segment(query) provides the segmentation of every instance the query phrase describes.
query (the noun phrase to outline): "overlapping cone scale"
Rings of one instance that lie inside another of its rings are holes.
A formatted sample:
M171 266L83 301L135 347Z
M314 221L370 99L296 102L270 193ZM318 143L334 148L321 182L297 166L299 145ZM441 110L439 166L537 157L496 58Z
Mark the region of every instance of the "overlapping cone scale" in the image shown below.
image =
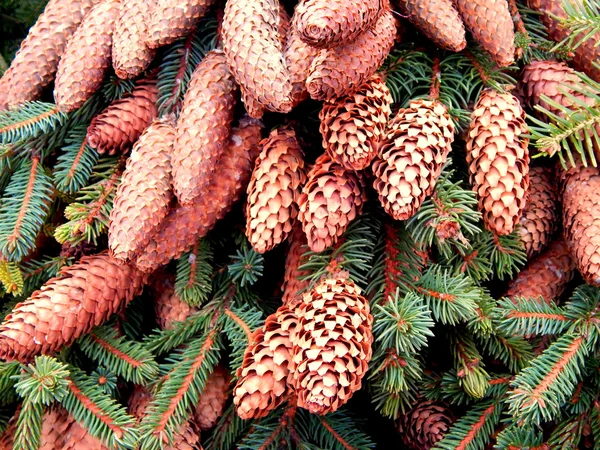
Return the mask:
M306 85L306 81L309 75L311 65L313 60L319 52L319 49L308 44L301 40L300 34L295 27L291 26L287 28L287 35L283 50L284 57L290 76L290 81L292 85L292 91L291 95L294 106L309 97Z
M304 289L308 287L310 283L308 280L302 280L303 277L310 275L309 271L300 269L300 266L308 261L302 257L307 250L307 239L300 225L296 223L288 239L289 245L285 262L284 275L284 279L282 287L282 302L291 307L300 299L300 295Z
M156 315L156 320L158 325L161 330L166 330L172 328L176 323L184 321L191 315L199 310L191 306L180 298L175 291L172 277L168 277L161 280L157 283L157 287L155 295L154 307Z
M403 441L408 448L412 450L430 450L438 442L443 439L456 419L447 404L426 400L422 400L417 402L415 406L405 414L401 415L398 421L398 429Z
M58 447L62 450L80 450L84 449L89 450L109 450L100 440L92 435L85 427L74 420L71 420L65 432L63 439L63 443L61 447Z
M217 366L213 372L208 377L204 389L200 395L198 401L192 414L192 419L197 426L202 430L207 430L215 426L222 414L230 392L231 377L226 369L221 366Z

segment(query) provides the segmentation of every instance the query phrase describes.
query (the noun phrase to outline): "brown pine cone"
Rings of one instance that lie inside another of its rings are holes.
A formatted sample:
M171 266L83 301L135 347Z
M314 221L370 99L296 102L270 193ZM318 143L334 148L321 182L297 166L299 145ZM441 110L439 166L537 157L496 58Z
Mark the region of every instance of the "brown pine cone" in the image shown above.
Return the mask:
M558 219L558 211L559 205L556 187L553 183L553 175L551 169L542 167L531 167L529 175L530 179L528 198L520 222L521 227L517 230L525 247L528 259L540 253L549 243L557 227Z
M207 430L215 426L222 414L229 395L229 388L231 381L231 377L226 369L221 366L217 366L213 372L208 376L205 387L200 395L197 403L192 415L192 419L197 426L202 430Z
M112 37L120 6L120 0L104 0L93 8L85 17L81 24L69 40L58 65L54 90L54 96L56 104L61 110L68 112L80 108L100 87L107 70L111 64Z
M146 411L146 409L153 399L151 392L144 386L140 385L136 385L128 398L127 409L128 414L132 415L136 419L137 423L140 423L144 416Z
M109 246L114 257L123 260L129 260L139 248L143 247L169 211L169 204L173 195L171 189L171 169L170 158L175 135L174 124L172 118L166 119L157 119L142 135L135 145L124 172L113 203L108 230Z
M373 27L359 35L354 41L328 49L322 49L313 60L306 84L309 95L316 100L332 100L350 94L378 70L393 46L396 35L396 24L391 10L386 9L380 15Z
M160 329L165 330L172 328L178 322L185 321L191 315L199 310L191 306L180 298L176 293L174 287L174 282L173 277L168 277L157 282L157 287L155 295L155 307L156 319Z
M176 139L173 149L172 165L173 171L173 185L175 194L182 205L190 204L200 196L208 194L207 188L212 177L216 172L217 164L227 145L236 101L235 97L236 85L227 65L223 51L219 50L212 50L205 57L192 74L188 89L184 98L181 112L176 127Z
M445 435L456 420L449 407L444 403L440 403L432 401L420 401L409 411L400 417L398 423L398 430L405 445L412 450L430 450L438 442L443 439Z
M296 302L300 300L300 294L311 282L299 279L311 273L305 270L300 270L299 267L307 261L303 258L303 254L307 251L307 239L300 225L297 224L293 229L288 239L290 243L286 257L284 272L284 279L282 289L283 294L282 297L283 304L292 307Z
M257 119L261 119L264 115L266 109L255 97L252 93L242 86L240 86L241 96L242 102L248 115L252 118Z
M528 138L524 137L528 132L524 112L517 98L509 93L501 93L492 89L486 89L481 94L472 114L466 147L470 178L473 188L477 195L485 227L490 231L498 235L510 234L519 222L523 212L529 187L529 167Z
M0 111L10 106L16 106L29 101L38 100L47 86L53 81L58 67L59 61L64 53L67 43L85 16L99 0L50 0L35 24L31 27L27 36L23 41L19 50L8 68L0 80Z
M156 105L158 94L155 77L140 80L131 93L113 102L101 113L94 118L88 128L86 138L89 145L101 154L107 153L111 155L127 152L151 123L158 113Z
M315 414L323 415L335 411L352 397L353 393L361 388L361 381L367 370L372 353L372 317L367 299L360 295L360 289L350 280L330 278L322 281L309 292L305 293L295 310L298 322L295 333L292 338L291 364L290 371L292 375L299 406Z
M306 181L306 172L304 166L304 156L293 128L288 126L271 131L269 137L260 142L261 152L256 161L252 177L247 189L246 222L246 235L249 241L258 253L265 253L286 239L294 224L298 213L297 203L303 186Z
M54 447L62 450L108 450L108 448L97 438L91 435L85 427L69 417L67 426L62 437L62 446Z
M55 351L71 343L105 321L113 314L129 303L141 290L146 281L146 277L131 265L120 263L105 252L97 255L84 257L76 264L62 268L58 277L52 278L39 290L33 293L29 299L17 305L0 326L0 358L7 360L27 361L34 356Z
M313 60L319 52L319 49L309 45L302 41L299 33L294 26L290 26L287 30L287 35L283 49L284 58L290 74L290 79L292 86L292 91L291 95L294 106L308 98L308 92L306 86L306 81L309 75L311 65Z
M345 171L341 165L333 161L327 154L322 154L308 174L308 180L298 201L299 209L299 218L307 238L309 247L316 252L320 252L336 243L351 222L360 214L367 199L365 189L363 175L357 172Z
M424 200L432 194L438 177L449 153L454 139L454 126L445 106L437 101L415 100L410 102L409 108L401 109L388 125L387 135L380 141L378 154L373 163L373 172L376 178L373 185L386 212L397 220L405 220L413 216L420 208Z
M353 93L334 102L325 102L319 115L320 121L320 131L323 138L323 147L333 160L348 170L362 170L369 166L376 154L379 140L385 135L387 122L391 113L392 96L380 74L374 74Z
M46 411L43 418L39 450L62 450L66 439L67 433L71 425L75 420L62 406L54 405Z

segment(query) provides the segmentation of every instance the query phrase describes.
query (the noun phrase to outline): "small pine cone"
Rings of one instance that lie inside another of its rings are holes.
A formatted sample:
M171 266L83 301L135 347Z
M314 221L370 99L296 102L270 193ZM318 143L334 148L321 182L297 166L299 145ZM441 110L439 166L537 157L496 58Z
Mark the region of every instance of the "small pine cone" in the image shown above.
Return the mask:
M331 278L322 281L309 292L305 293L295 310L298 322L293 340L290 371L293 377L293 385L298 398L298 406L308 410L312 413L322 415L335 411L349 400L355 391L361 389L361 381L367 370L372 353L372 317L367 299L360 295L360 289L350 280Z
M402 14L438 46L445 49L458 52L466 48L465 28L462 20L452 1L452 0L396 0Z
M374 187L386 212L396 220L405 220L413 216L419 209L426 198L432 194L438 177L449 153L454 139L454 126L445 106L438 101L416 100L410 103L409 108L401 109L388 125L387 135L380 141L378 154L373 163L373 172L375 176Z
M567 284L573 277L575 272L575 261L570 257L569 249L566 243L562 238L552 242L546 250L534 259L523 269L518 274L510 283L505 296L514 301L517 297L532 298L537 298L541 297L545 303L550 304L558 300L564 291Z
M234 389L234 403L239 417L243 419L256 419L264 417L272 410L282 404L290 390L288 385L290 354L293 336L297 323L295 313L285 304L267 318L263 327L256 330L252 335L251 342L245 351L242 365L238 371L239 378Z
M105 0L97 5L90 11L67 44L65 51L59 62L55 81L54 96L56 104L61 110L68 112L80 108L100 87L107 70L111 64L112 37L120 6L119 0Z
M44 414L40 439L40 445L38 450L62 450L66 438L67 432L73 422L75 421L73 417L68 414L67 410L60 406L53 406Z
M306 81L309 75L312 62L319 52L319 49L311 46L302 41L299 33L294 26L290 26L287 31L287 36L283 50L285 61L290 74L290 80L292 84L292 93L291 95L294 106L308 98L308 92L306 86Z
M374 74L353 93L334 102L325 102L319 115L320 121L320 131L323 138L323 146L331 158L348 170L362 170L369 166L377 151L378 142L385 134L387 122L391 113L392 96L380 74Z
M226 369L221 366L217 366L213 372L208 376L205 387L200 395L197 403L192 415L192 419L197 426L202 430L208 430L214 426L222 415L226 403L229 395L229 388L231 381L231 377Z
M269 137L260 142L262 149L256 161L252 177L247 189L246 226L246 235L249 241L258 253L264 253L285 240L292 229L298 214L297 202L306 179L306 174L304 166L304 156L296 137L295 131L290 127L282 127L272 131Z
M137 423L140 423L144 416L146 411L146 409L151 402L153 397L150 391L144 386L140 385L136 385L128 398L127 409L128 414L132 415L136 419Z
M38 100L47 86L52 82L56 73L60 59L64 53L67 43L85 16L99 0L50 0L45 9L29 32L9 67L0 80L0 110L10 106L16 106L29 101Z
M304 0L296 6L292 26L297 29L303 41L316 48L329 48L352 41L360 34L373 26L379 15L381 2L377 0Z
M316 100L332 100L350 94L378 70L393 46L396 35L395 19L391 11L388 9L381 13L373 28L363 32L353 41L346 44L328 49L322 49L313 60L306 84L309 95Z
M205 195L200 197L196 202L186 206L178 205L172 208L148 243L138 254L136 264L141 270L150 271L168 263L171 259L179 257L195 245L199 239L212 229L218 220L222 219L244 192L249 181L258 151L258 144L261 138L262 122L252 119L244 118L240 120L239 126L232 129L228 144L215 170L215 176L211 181Z
M507 0L455 0L456 7L460 13L465 24L472 34L475 39L500 67L505 67L511 65L514 61L515 49L514 42L515 38L513 21L508 6Z
M327 154L322 154L308 174L308 180L299 199L298 204L300 209L299 218L307 238L309 247L316 252L320 252L335 244L351 222L362 213L363 207L367 200L363 175L357 172L345 171L341 165L333 161Z
M282 288L283 293L282 298L283 304L292 307L300 298L299 293L309 286L310 282L306 280L299 279L311 273L305 270L300 270L299 267L307 261L302 257L307 249L307 239L300 225L296 225L293 229L288 239L290 243L286 257L284 272L284 280Z
M175 137L175 130L171 119L157 119L142 135L136 143L130 156L115 197L110 217L108 234L109 240L109 247L114 257L122 260L129 260L139 248L145 245L150 238L152 233L167 214L172 197L171 184L171 167L170 160L172 148Z
M139 82L130 94L121 99L115 101L111 104L101 113L94 118L88 128L86 138L89 145L101 154L107 153L111 155L128 151L158 114L156 103L158 95L158 91L155 78L149 78Z
M290 74L286 66L283 54L283 45L280 38L279 25L281 18L279 11L281 7L278 0L229 0L226 4L222 27L223 46L229 66L237 83L267 109L271 111L285 113L289 112L292 107Z
M510 234L519 222L525 206L529 184L529 167L528 138L524 137L528 132L525 120L525 114L517 98L509 93L500 93L491 89L486 89L481 94L472 114L466 149L469 168L470 179L479 201L479 208L482 212L485 228L498 235Z
M71 343L105 321L139 294L146 280L145 276L131 265L122 264L105 253L82 258L77 264L61 269L59 276L51 279L39 290L33 293L29 299L16 305L0 326L0 358L7 360L27 361L34 356L55 351Z
M456 420L449 407L445 404L432 401L420 401L409 411L400 417L398 423L398 430L405 445L412 450L430 450L438 442L443 439L445 435Z
M558 217L558 209L559 205L556 187L553 183L553 175L550 169L542 167L531 167L529 175L530 179L528 199L520 221L521 226L518 231L525 248L528 258L530 258L540 253L549 243L553 234L557 227Z
M227 146L235 103L235 94L236 86L232 75L227 66L224 53L220 50L212 50L205 57L193 73L183 103L176 129L176 139L173 149L172 163L174 192L181 204L189 204L202 195L209 194L207 188L214 174L218 174L217 163Z
M146 42L148 31L147 25L151 10L154 5L154 0L122 0L122 1L113 36L112 53L113 67L117 76L123 79L135 78L147 68L154 58L155 51L149 48Z
M189 316L198 311L197 308L191 306L180 298L175 291L172 278L167 278L158 283L158 288L155 297L155 309L157 322L161 330L171 329L177 322L185 321Z
M65 432L62 447L58 447L62 450L108 450L108 448L102 444L100 440L89 433L87 429L74 420L71 420Z

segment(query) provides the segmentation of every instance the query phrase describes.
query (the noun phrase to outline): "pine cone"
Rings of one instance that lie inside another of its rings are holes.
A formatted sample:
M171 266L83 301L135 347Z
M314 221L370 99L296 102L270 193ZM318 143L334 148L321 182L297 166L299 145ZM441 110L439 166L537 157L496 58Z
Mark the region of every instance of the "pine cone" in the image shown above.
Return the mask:
M333 100L353 92L372 75L376 72L387 56L394 43L396 32L395 20L391 11L387 8L381 14L372 28L362 33L353 41L346 44L328 49L322 49L313 60L310 70L310 74L306 82L307 89L312 99L319 100Z
M273 130L269 137L260 142L262 149L256 161L252 177L247 189L248 197L246 211L246 235L249 241L257 252L262 253L270 250L286 239L293 226L298 214L297 202L306 179L303 155L294 130L288 126Z
M149 48L146 42L148 31L148 20L155 2L154 0L122 0L122 1L113 36L112 53L112 57L114 70L117 76L123 79L135 78L147 68L154 58L155 51Z
M367 199L362 174L355 172L345 171L343 167L332 160L327 154L322 154L308 174L308 180L299 199L298 204L300 209L299 218L307 238L309 247L316 252L320 252L333 245L344 232L350 223L360 214Z
M192 307L178 296L175 291L172 277L160 281L155 296L155 309L157 322L161 330L169 329L178 322L185 321L191 315L199 310L196 308Z
M525 248L528 258L540 253L549 243L553 234L557 227L558 217L558 198L555 185L553 183L553 175L551 169L540 167L530 167L530 182L529 186L528 199L520 221L521 226L518 231Z
M472 34L476 41L480 43L484 50L489 53L494 61L501 67L505 67L511 65L514 61L515 49L514 42L515 38L513 21L508 6L507 0L455 0L456 7L460 13L465 24Z
M238 371L239 378L234 389L234 402L239 417L243 419L256 419L264 417L272 410L281 405L290 391L288 384L290 353L292 346L293 335L297 324L295 313L285 305L267 318L262 328L256 330L252 335L251 342L245 352L242 365Z
M479 201L479 208L482 212L485 228L498 235L510 234L519 222L525 206L529 183L529 167L528 138L524 137L528 132L525 122L525 114L517 98L509 93L500 93L491 89L486 89L481 94L472 114L466 149L469 168L470 179Z
M137 423L141 422L146 412L146 409L153 399L151 392L145 386L139 385L135 385L133 390L128 398L127 409L128 414L132 415L136 419Z
M266 110L264 106L258 101L252 93L242 86L240 86L241 96L242 102L248 115L252 118L256 119L260 119L263 117Z
M182 205L189 204L203 194L208 194L207 188L212 177L216 173L217 163L227 145L235 104L235 83L226 63L224 53L220 50L212 50L205 57L193 73L183 103L176 130L177 137L173 149L172 165L173 169L173 183L175 194Z
M280 38L279 29L280 16L279 11L281 7L278 0L228 0L225 9L222 27L223 46L229 66L237 83L267 109L271 111L285 113L289 112L292 107L290 74L286 66L283 54L283 45Z
M369 166L377 151L378 142L385 134L387 122L391 113L392 96L383 79L379 74L374 74L351 95L341 98L334 102L325 102L319 115L320 121L320 131L323 138L323 147L333 160L348 170L362 170Z
M221 366L217 366L213 372L208 376L205 387L200 396L192 415L192 419L201 430L207 430L215 426L218 420L222 415L229 393L229 388L231 381L231 377L226 369Z
M106 72L111 64L112 37L120 6L119 0L105 0L93 8L85 17L81 24L69 40L58 65L55 82L54 95L56 104L61 110L68 112L79 108L100 88Z
M567 284L574 276L575 268L575 263L569 253L568 247L564 240L560 239L551 243L547 250L546 250L534 259L523 269L518 274L510 283L505 296L514 301L517 297L532 298L537 298L541 297L548 305L557 301L564 291Z
M306 293L296 308L298 323L293 339L290 371L293 376L293 383L298 399L298 406L307 409L312 413L322 415L335 411L349 400L355 391L361 389L361 381L367 370L372 353L372 319L368 300L360 295L360 289L350 280L330 278L322 281L311 291Z
M318 49L307 44L301 40L300 34L295 27L290 26L287 31L287 37L284 45L283 52L285 61L290 74L290 79L292 86L292 91L291 96L294 106L308 98L308 92L306 86L306 81L309 75L312 62L319 52Z
M55 405L48 409L43 418L39 450L62 450L64 445L68 430L75 421L63 407Z
M466 46L465 30L463 22L452 1L453 0L396 0L402 14L406 16L411 22L439 47L456 52L463 50Z
M104 322L114 313L130 302L141 290L146 280L145 276L130 265L120 263L105 253L82 258L77 264L61 269L59 276L50 280L39 290L33 293L29 299L17 305L0 326L0 358L8 360L26 361L36 355L52 352L72 343L78 338Z
M27 36L22 43L10 66L0 80L0 110L12 106L16 106L29 101L38 100L47 86L53 81L60 59L64 53L67 43L85 16L99 0L50 0L35 24L31 27Z
M232 129L229 143L215 169L215 175L206 190L206 194L187 206L178 205L172 208L144 249L140 251L135 264L144 271L152 271L161 266L166 264L173 258L177 258L194 246L199 238L207 234L214 226L218 220L222 219L246 189L258 151L258 144L261 137L262 123L253 119L242 118L238 127Z
M170 157L175 136L175 132L172 119L158 119L146 130L135 144L116 194L110 216L109 229L109 247L116 258L123 260L129 260L150 238L153 232L168 213L170 202L172 198L170 174L171 170Z
M405 220L413 216L421 206L424 200L433 193L436 181L451 149L451 145L454 139L454 126L445 106L438 101L416 100L410 103L409 108L401 109L388 125L387 135L380 141L378 154L373 163L373 172L375 176L374 187L386 212L397 220Z
M412 450L429 450L438 442L442 440L456 419L447 405L443 403L438 403L431 401L420 401L409 411L400 417L398 423L398 430L405 445Z
M296 6L292 26L297 29L303 41L316 48L329 48L352 41L359 35L373 26L379 15L380 9L380 4L384 2L369 0L304 0Z
M91 435L86 428L81 425L76 421L72 420L64 433L63 444L60 448L62 450L109 450L99 439Z
M300 298L299 293L309 286L309 281L299 280L304 276L309 275L309 271L299 269L299 267L307 261L302 257L307 249L307 241L306 236L300 226L296 225L293 229L288 239L289 245L285 263L284 281L282 288L283 293L282 298L283 304L292 307Z

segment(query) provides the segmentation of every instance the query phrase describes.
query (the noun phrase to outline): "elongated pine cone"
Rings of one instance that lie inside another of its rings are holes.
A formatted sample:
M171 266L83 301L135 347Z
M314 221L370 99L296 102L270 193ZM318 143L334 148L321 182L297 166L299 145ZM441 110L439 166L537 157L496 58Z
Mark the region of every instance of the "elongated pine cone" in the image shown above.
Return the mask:
M317 160L308 174L308 181L304 187L298 203L300 209L299 218L307 238L309 247L316 252L320 252L335 244L351 222L361 213L367 198L362 174L345 170L341 165L333 161L327 154L323 154Z
M192 419L197 426L202 430L207 430L213 427L221 416L228 398L231 377L226 369L221 366L217 366L213 372L208 376L205 387L200 395L197 403L192 415Z
M300 39L300 34L295 27L290 26L287 31L287 35L283 50L284 58L289 71L292 88L291 96L294 106L309 97L306 85L306 81L309 75L312 62L319 52L319 49L307 44Z
M101 113L94 118L88 128L86 138L89 145L101 154L107 153L111 155L127 152L151 123L158 113L156 105L158 94L155 78L149 78L140 81L129 95L114 101Z
M528 132L525 120L525 114L517 98L509 93L503 93L487 88L481 94L472 114L466 147L470 178L473 188L477 195L485 227L490 231L498 235L510 234L519 222L525 206L529 187L529 167L528 138L524 137Z
M104 322L114 313L130 302L141 290L145 282L145 276L131 265L121 263L104 252L98 255L83 257L77 264L61 269L59 276L51 279L27 300L18 304L0 326L0 358L7 360L26 361L36 355L49 353L60 349Z
M525 248L528 258L540 253L549 243L557 227L558 219L558 210L559 206L557 190L553 180L553 174L551 169L542 167L530 167L530 180L528 198L520 222L521 226L518 231Z
M462 20L452 1L453 0L396 0L401 12L420 30L439 47L456 52L463 50L466 46L465 28Z
M387 8L379 16L374 26L360 34L356 39L348 43L328 49L322 49L313 60L306 84L309 95L316 100L332 100L352 93L372 75L376 72L387 56L394 43L396 32L395 20L391 11Z
M361 381L367 370L372 353L372 317L367 299L360 295L360 289L350 280L330 278L322 281L309 292L305 293L295 310L298 320L296 331L293 339L291 372L293 377L293 383L298 399L298 406L307 409L312 413L322 415L335 411L352 397L353 393L361 388Z
M272 131L269 136L260 143L262 149L256 161L252 177L247 189L246 226L246 235L249 241L257 252L262 253L270 250L285 240L292 229L298 214L298 208L297 203L301 193L302 187L306 181L306 172L304 166L304 156L296 137L295 131L290 127L282 127Z
M405 414L401 415L398 421L398 430L405 445L412 450L430 450L438 442L443 439L445 435L456 420L449 407L445 403L430 401L420 401L409 411Z
M269 412L282 404L290 390L288 382L293 335L296 329L297 321L295 313L285 304L267 318L263 327L256 330L252 335L251 341L244 354L242 365L238 371L239 378L234 389L234 403L239 417L243 419L257 419L266 416Z
M170 160L172 148L175 137L175 132L172 119L157 119L142 135L135 145L129 158L114 200L110 218L108 235L109 239L109 247L114 257L123 260L129 260L139 248L143 246L150 238L152 233L159 225L169 211L169 204L173 195L171 189L171 167Z
M567 284L573 277L575 272L575 262L570 255L568 247L566 243L562 238L552 242L548 248L534 259L523 269L518 274L510 283L505 296L514 301L518 297L539 299L541 297L545 303L550 304L558 300L561 295L564 291Z
M300 299L300 293L311 283L307 280L299 279L311 273L306 270L301 270L300 266L307 262L303 255L307 250L307 237L298 223L293 229L288 239L289 245L286 257L284 275L284 279L282 287L282 303L291 307Z
M257 101L268 110L276 112L287 113L292 109L292 85L290 79L290 75L283 56L283 45L280 38L279 29L280 16L279 11L281 7L278 0L229 0L226 4L222 26L223 48L225 52L229 66L237 83L244 89L250 92Z
M89 12L68 42L57 69L54 91L55 102L60 109L66 112L72 111L82 106L100 87L107 71L111 64L112 37L120 6L119 0L105 0L97 5Z
M386 212L397 220L405 220L413 216L421 206L424 200L432 194L438 177L449 153L454 139L454 126L445 106L438 101L416 100L410 102L409 108L401 109L388 125L387 135L380 141L378 154L373 163L373 172L375 176L374 187Z
M208 194L207 188L216 168L217 164L227 145L236 100L235 96L236 86L232 75L227 66L224 53L220 50L213 50L205 56L192 75L183 103L176 129L176 139L173 149L172 165L173 171L173 185L176 196L181 204L189 204L202 195Z
M191 306L180 298L175 291L172 276L158 281L157 285L158 289L155 295L155 307L156 319L160 329L165 330L172 328L178 322L184 321L191 315L199 310Z
M323 140L323 146L330 157L348 170L361 170L369 166L376 154L379 140L385 135L387 122L391 113L392 96L380 74L374 74L353 93L345 97L340 98L333 102L325 102L319 114L320 121L320 130Z

